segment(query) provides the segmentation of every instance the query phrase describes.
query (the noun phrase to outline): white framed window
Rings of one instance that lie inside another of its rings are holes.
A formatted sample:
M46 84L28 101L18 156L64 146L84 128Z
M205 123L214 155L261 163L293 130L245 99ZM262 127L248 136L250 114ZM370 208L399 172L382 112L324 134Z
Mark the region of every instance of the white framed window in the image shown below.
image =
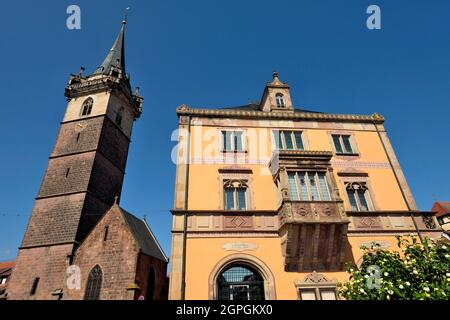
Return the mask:
M225 131L221 131L222 151L225 152L243 152L244 150L243 131L235 131L223 130Z
M276 96L276 101L277 107L281 108L285 107L285 102L283 94L279 93L277 93Z
M314 289L300 289L299 291L299 295L301 300L317 300L316 293Z
M336 153L341 154L354 154L356 153L356 149L353 142L352 141L352 136L348 134L344 135L338 134L332 134L332 138Z
M331 199L328 182L327 181L325 172L303 171L289 171L288 174L288 180L291 197L291 200L296 201L330 201Z
M299 289L299 296L300 300L337 300L336 289L335 287L331 287L327 288L311 288Z
M353 211L373 211L373 206L369 190L365 182L345 182L345 187L351 209Z
M247 196L247 192L248 188L247 181L243 180L225 180L223 185L224 189L224 204L225 210L247 210L248 202Z
M273 133L275 145L276 150L304 150L303 135L302 131L284 130L274 130Z
M298 298L301 300L338 300L337 291L337 281L329 281L324 275L314 272L306 276L304 280L300 281L296 280L295 283L296 288L298 291Z

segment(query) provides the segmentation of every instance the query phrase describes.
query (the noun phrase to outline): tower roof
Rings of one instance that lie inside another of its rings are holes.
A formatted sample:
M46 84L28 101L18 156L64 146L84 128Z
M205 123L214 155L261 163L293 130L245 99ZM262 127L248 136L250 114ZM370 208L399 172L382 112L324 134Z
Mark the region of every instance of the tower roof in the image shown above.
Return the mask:
M125 30L126 20L124 19L120 30L108 54L101 65L97 69L93 74L102 74L109 75L112 67L120 68L122 70L122 74L126 76L125 67L125 49L124 45L125 39Z

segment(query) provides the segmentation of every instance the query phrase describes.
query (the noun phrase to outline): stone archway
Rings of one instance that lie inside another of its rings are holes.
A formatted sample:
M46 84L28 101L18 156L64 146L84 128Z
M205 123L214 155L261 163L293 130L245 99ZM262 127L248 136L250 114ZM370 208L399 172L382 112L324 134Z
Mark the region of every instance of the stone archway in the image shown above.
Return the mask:
M234 264L239 265L247 266L257 271L262 277L264 281L264 291L266 300L276 300L275 280L271 271L263 261L252 255L238 253L240 254L232 254L225 257L218 262L213 269L210 274L208 281L208 300L214 300L218 299L218 277L229 267Z

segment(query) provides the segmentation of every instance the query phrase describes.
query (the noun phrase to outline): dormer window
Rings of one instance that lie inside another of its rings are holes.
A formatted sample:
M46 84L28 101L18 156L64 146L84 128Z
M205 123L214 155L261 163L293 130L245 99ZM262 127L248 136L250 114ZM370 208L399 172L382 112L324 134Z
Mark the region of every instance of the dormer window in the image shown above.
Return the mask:
M277 107L284 108L285 106L284 96L280 93L276 94L276 101Z
M88 98L83 102L82 107L82 114L80 115L85 116L90 115L92 110L93 104L93 100L92 98Z

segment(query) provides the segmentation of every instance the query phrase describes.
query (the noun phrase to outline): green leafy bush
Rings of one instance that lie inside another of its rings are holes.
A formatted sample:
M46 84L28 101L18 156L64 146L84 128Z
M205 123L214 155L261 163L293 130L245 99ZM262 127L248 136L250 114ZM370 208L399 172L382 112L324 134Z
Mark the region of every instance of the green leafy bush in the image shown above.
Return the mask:
M363 255L361 267L348 266L347 270L350 274L350 281L338 284L338 290L341 297L350 300L450 300L450 252L448 244L429 239L424 239L423 244L419 242L415 236L409 237L397 237L400 252L382 249L377 243L373 242L370 248L363 247Z

